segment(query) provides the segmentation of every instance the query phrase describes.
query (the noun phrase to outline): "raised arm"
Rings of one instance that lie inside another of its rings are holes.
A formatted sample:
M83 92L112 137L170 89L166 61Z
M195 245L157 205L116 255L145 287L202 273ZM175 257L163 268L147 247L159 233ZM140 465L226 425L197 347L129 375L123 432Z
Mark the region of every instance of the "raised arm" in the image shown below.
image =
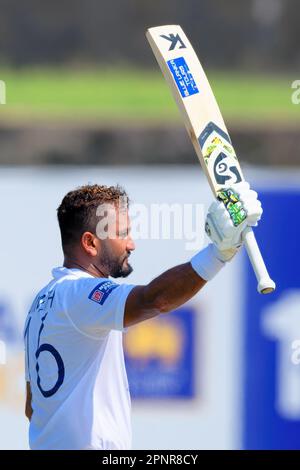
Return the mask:
M199 276L192 267L191 263L186 263L174 267L163 273L145 286L136 286L130 293L126 302L125 313L124 326L127 327L156 316L162 313L166 313L178 307L186 302L191 298L205 285L206 281Z
M257 199L257 194L249 188L249 184L242 182L223 192L229 201L215 201L211 206L206 221L206 232L213 242L194 256L190 262L174 267L163 273L145 286L136 286L130 293L125 304L124 326L127 327L177 308L189 300L204 286L206 282L212 279L226 263L231 260L243 243L242 233L249 226L256 225L262 214L261 204Z

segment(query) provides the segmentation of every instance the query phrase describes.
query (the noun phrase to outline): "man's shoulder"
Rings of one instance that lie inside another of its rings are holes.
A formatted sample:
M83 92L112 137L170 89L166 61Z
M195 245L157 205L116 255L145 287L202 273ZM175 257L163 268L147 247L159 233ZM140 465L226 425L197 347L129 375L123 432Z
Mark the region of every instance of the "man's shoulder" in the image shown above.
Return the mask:
M102 305L111 292L117 288L120 285L108 278L97 278L90 276L86 276L71 272L56 280L55 289L59 293L72 298L80 296L93 301Z
M115 282L108 278L101 278L91 277L77 276L71 273L65 276L55 280L55 286L64 288L71 287L79 288L81 286L85 288L94 287L98 286L105 290L110 288L119 286L119 284Z

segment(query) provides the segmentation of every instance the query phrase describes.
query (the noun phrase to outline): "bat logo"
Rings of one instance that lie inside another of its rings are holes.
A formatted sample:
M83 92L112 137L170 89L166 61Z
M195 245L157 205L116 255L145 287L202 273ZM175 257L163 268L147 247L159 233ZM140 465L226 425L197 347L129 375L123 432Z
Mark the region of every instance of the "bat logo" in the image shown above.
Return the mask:
M187 47L185 45L177 32L176 37L173 33L168 35L161 35L161 37L171 42L171 44L169 50L170 51L175 49L177 45L178 41L180 45L178 48L178 49L182 49Z
M217 184L223 185L230 181L232 184L237 183L242 181L241 175L240 175L239 171L235 165L231 165L232 159L225 154L221 152L216 159L214 163L214 174Z

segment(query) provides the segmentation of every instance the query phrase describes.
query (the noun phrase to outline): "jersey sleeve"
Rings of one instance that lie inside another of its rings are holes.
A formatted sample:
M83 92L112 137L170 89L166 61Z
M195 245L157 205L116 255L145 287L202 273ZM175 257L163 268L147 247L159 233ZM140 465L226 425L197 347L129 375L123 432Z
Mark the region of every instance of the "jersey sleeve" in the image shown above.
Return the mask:
M117 284L109 279L93 278L82 278L77 281L72 282L68 289L64 289L64 302L65 306L64 311L75 328L88 335L97 337L102 336L105 331L111 330L126 331L124 327L124 315L126 300L130 292L135 286L126 284Z

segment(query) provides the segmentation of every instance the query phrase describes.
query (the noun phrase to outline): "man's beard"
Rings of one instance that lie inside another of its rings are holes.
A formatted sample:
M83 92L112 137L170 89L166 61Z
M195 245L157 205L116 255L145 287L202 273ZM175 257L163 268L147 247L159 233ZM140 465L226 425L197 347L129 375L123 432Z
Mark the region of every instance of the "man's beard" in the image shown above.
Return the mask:
M125 264L125 262L127 258L124 259L123 262L113 261L110 263L109 268L110 276L114 278L124 277L122 278L124 278L128 276L133 270L132 266L127 262L127 264Z
M110 276L114 278L127 277L133 270L132 266L126 261L131 254L128 252L120 258L115 258L105 249L102 254L101 264L105 267Z

